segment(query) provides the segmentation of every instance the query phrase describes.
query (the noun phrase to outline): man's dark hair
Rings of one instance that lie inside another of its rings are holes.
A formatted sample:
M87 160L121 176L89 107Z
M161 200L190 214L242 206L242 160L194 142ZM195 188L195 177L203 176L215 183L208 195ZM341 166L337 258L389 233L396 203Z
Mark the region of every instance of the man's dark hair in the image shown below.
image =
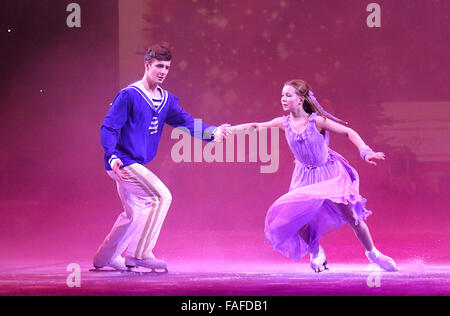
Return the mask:
M146 61L150 63L151 64L154 59L156 59L160 61L170 61L172 58L172 54L169 48L166 46L162 44L156 44L149 47L145 55L144 61Z

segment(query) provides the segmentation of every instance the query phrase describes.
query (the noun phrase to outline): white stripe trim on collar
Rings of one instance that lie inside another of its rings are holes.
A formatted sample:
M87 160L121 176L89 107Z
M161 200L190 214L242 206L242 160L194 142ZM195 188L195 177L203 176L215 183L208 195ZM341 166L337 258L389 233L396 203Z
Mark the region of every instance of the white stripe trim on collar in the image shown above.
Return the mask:
M162 100L160 105L156 108L154 104L152 103L152 99L148 93L147 95L148 92L144 87L140 81L139 81L127 86L130 88L132 88L138 92L151 107L152 109L158 113L160 113L162 109L165 105L166 104L168 99L168 95L167 91L163 89L159 86L157 86L157 88L160 92L162 96ZM145 96L143 94L144 92Z

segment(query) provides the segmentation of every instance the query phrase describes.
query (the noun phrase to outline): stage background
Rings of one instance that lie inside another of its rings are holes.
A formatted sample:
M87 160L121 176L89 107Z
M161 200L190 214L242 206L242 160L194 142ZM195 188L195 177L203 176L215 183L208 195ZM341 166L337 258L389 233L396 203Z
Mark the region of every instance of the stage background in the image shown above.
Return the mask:
M173 49L172 69L163 87L181 98L180 104L196 117L212 124L265 121L281 115L280 92L284 81L296 78L307 80L326 109L349 122L370 146L386 153L387 159L375 167L362 162L355 147L342 136L332 134L331 147L346 157L359 172L361 194L368 200L367 207L375 213L367 220L379 249L389 249L393 243L419 248L412 257L437 261L449 259L448 252L431 250L446 248L450 239L449 190L450 133L449 26L450 3L446 1L377 1L381 7L381 28L369 28L366 22L368 1L353 0L329 1L147 0L117 1L111 0L77 1L81 8L81 28L69 28L66 24L68 1L19 1L3 1L1 13L0 144L0 245L3 258L30 258L63 259L71 262L92 257L122 210L115 185L105 173L99 130L110 103L120 89L142 77L144 48L153 42L167 41ZM261 163L174 163L169 152L177 141L170 138L172 128L167 125L156 158L146 166L161 178L173 194L173 201L154 254L167 260L217 260L230 263L242 260L268 260L286 262L264 239L264 218L270 204L288 190L293 166L293 157L280 131L280 166L276 173L260 174ZM350 228L346 227L324 238L323 242L332 260L365 260L362 249Z

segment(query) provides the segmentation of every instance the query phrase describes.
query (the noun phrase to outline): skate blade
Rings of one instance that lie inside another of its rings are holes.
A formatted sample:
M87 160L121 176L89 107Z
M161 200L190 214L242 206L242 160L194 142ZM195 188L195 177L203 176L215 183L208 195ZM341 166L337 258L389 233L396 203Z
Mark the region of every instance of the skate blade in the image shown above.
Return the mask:
M130 270L133 274L140 275L157 275L166 274L168 273L168 269L155 269L143 268L146 270Z
M314 272L318 274L325 271L325 270L329 270L329 268L327 266L327 262L326 260L323 264L323 268L321 269L320 267L316 268L313 268L313 270L316 271Z
M168 273L168 269L166 268L146 268L150 270L151 271L145 271L148 273L160 274L164 274Z
M93 267L88 270L89 272L104 273L123 273L132 272L132 270L131 269L125 270L119 270L111 268L99 268Z
M387 272L398 272L398 269L396 265L392 263L385 264L374 262L371 263L371 264L378 268L380 271Z
M136 266L127 265L130 271L133 268L138 269L140 270L132 270L132 272L134 272L138 274L148 274L152 273L159 274L163 274L168 273L168 271L167 267L156 267L158 268L152 267L148 267L141 265L137 264Z
M162 269L150 269L152 270L148 273L161 274L166 274L168 273L168 269L166 268Z

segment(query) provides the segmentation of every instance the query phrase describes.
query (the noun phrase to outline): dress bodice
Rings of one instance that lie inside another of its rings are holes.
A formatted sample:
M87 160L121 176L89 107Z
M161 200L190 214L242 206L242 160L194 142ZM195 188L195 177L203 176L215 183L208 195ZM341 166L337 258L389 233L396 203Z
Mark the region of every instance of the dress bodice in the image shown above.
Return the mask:
M297 161L307 166L319 166L325 164L329 156L328 143L327 137L321 134L316 127L316 122L317 114L312 112L304 129L304 130L300 132L294 130L290 122L290 116L284 116L285 133L289 146Z

